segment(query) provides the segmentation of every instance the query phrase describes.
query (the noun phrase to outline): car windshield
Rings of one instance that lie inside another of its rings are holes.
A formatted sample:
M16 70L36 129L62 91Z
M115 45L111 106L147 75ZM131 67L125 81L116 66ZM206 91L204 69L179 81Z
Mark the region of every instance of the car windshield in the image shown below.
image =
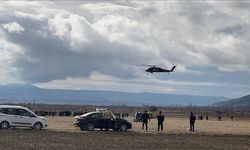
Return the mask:
M85 117L94 113L96 112L89 112L87 113L86 113L82 115L81 116L81 117Z
M32 111L28 110L27 111L27 115L30 117L36 117L36 116Z
M85 117L90 115L93 114L98 113L96 112L90 112L86 113L82 115L81 116L81 117ZM112 112L113 119L116 119L116 117Z
M116 116L113 114L112 113L113 119L116 119Z

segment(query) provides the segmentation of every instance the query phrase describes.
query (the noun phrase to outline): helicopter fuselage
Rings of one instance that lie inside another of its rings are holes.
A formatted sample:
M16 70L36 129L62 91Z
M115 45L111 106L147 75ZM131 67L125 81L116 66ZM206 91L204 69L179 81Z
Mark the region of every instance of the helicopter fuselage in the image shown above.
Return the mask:
M169 69L165 69L158 67L154 67L156 66L152 67L151 67L145 70L147 72L153 73L156 72L173 72L176 66L173 66L172 69L168 70Z

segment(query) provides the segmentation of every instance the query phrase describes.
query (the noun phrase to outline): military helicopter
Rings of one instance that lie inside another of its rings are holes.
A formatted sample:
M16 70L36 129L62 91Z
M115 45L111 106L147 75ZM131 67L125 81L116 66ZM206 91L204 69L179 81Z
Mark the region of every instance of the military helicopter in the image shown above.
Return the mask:
M178 65L173 64L173 66L170 70L161 68L154 65L144 65L142 66L147 66L151 67L147 69L144 71L152 73L157 72L165 72L169 73L174 71L177 66Z

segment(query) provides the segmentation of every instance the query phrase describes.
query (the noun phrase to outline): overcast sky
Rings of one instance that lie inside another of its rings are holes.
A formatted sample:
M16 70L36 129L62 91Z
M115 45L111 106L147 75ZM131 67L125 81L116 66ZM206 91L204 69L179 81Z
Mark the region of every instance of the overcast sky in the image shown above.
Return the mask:
M237 97L249 94L250 86L250 1L206 1L198 0L190 2L173 0L169 1L126 1L120 0L116 1L48 1L0 1L0 84L7 84L23 83L35 85L44 88L104 90L134 92L149 92L182 94ZM177 70L172 74L162 73L149 74L145 72L146 67L140 64L154 64L164 68L171 68L173 64L177 64Z

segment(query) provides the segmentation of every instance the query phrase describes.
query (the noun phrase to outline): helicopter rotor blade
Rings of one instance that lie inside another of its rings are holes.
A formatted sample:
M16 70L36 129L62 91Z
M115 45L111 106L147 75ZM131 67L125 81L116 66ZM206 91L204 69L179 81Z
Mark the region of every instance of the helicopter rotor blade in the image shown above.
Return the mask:
M154 67L155 65L142 64L139 66L145 66L150 67Z

